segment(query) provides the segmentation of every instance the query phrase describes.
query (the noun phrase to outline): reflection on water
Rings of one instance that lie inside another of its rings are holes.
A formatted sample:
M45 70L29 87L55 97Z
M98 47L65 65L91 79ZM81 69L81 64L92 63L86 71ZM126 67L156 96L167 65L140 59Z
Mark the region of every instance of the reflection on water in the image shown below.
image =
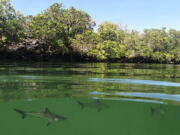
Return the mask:
M180 83L167 82L163 81L159 81L145 80L139 80L135 79L137 80L131 79L111 79L103 78L105 79L95 78L90 78L89 81L96 82L103 82L118 83L123 83L132 84L136 84L151 85L166 86L180 87Z
M133 135L177 135L180 131L179 124L180 126L180 107L180 65L164 65L142 64L130 64L108 63L88 63L90 64L76 63L72 64L68 63L13 63L9 64L5 63L0 63L0 104L1 108L0 115L0 130L2 134L7 135L33 135L48 135L52 134L73 135L108 135L112 134ZM46 123L51 126L46 126L44 123Z
M179 102L177 101L180 101L180 94L176 94L172 95L171 94L155 93L150 93L134 92L119 92L111 93L105 92L101 92L93 91L95 92L90 92L91 95L98 95L111 96L115 96L126 97L133 98L137 98L141 99L141 98L154 100L152 102L155 100L165 100L169 101L170 100ZM166 103L165 101L164 103Z

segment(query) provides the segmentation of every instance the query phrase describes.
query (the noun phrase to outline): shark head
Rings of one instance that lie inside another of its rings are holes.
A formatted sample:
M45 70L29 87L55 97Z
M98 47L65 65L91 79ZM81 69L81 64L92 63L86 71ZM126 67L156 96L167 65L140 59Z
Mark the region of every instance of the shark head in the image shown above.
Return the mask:
M59 121L61 119L59 117L55 117L54 120L55 121Z
M53 120L56 121L63 120L67 120L67 118L66 117L54 114L53 116Z
M48 108L46 108L44 113L48 115L51 119L51 120L56 121L63 120L67 120L67 118L63 116L56 114L55 114L51 112L50 111Z

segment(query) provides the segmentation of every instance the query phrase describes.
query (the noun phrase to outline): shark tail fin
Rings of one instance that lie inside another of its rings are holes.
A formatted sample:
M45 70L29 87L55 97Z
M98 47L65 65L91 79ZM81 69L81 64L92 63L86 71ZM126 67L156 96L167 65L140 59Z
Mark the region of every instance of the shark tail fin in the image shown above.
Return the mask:
M85 107L83 103L79 101L76 102L81 106L81 109L85 109L83 108Z
M17 113L21 114L23 119L27 116L25 112L21 110L17 109L14 109L14 111L19 112Z

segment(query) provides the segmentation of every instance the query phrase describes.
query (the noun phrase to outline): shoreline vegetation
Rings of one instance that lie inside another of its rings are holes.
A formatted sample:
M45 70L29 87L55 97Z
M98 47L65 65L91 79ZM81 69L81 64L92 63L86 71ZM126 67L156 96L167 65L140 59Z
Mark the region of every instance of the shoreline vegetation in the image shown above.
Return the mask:
M34 16L26 16L15 10L9 0L0 0L0 59L25 60L52 60L54 59L62 61L108 61L113 61L143 63L171 63L180 64L180 31L173 29L166 30L166 28L158 29L145 29L144 32L139 32L135 30L129 30L121 25L108 22L104 22L99 25L97 31L93 30L96 24L88 13L75 9L77 8L72 7L65 9L63 8L61 3L55 3L40 13Z

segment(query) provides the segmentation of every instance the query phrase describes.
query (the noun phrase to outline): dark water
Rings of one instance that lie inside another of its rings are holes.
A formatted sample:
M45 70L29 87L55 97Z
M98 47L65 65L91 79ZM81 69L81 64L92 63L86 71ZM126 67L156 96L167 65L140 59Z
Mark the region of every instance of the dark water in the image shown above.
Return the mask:
M163 65L141 64L125 64L113 63L109 64L101 63L92 63L88 64L78 63L20 63L0 63L0 134L5 135L180 135L180 65ZM19 112L13 109L20 110Z

